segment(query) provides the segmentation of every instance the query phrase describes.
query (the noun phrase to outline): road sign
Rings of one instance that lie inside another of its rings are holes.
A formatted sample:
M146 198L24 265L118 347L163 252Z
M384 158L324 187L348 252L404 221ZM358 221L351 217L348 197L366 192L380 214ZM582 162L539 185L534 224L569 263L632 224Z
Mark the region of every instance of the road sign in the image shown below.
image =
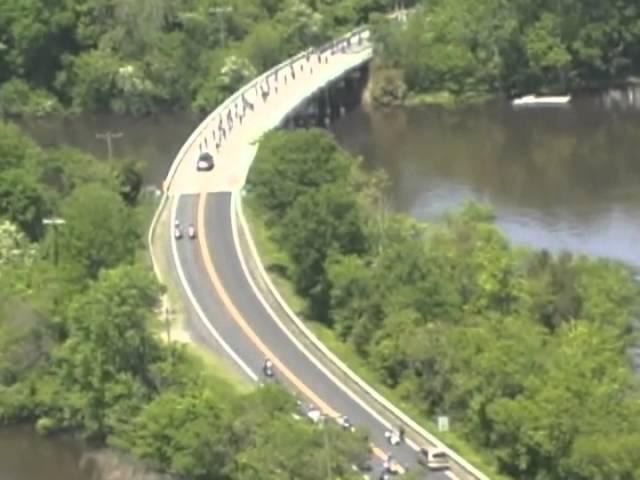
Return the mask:
M441 432L449 431L449 417L447 416L438 416L437 418L437 422L438 430Z

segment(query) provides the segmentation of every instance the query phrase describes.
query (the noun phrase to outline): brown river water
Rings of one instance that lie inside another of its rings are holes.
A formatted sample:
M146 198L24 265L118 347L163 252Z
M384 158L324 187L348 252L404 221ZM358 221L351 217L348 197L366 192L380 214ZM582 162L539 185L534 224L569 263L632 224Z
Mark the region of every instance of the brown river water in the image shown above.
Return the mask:
M384 168L391 179L389 207L426 220L436 217L444 210L469 199L489 202L495 206L498 223L514 242L556 250L566 249L616 258L640 268L640 90L634 97L625 91L575 100L568 108L554 108L513 110L508 104L496 103L454 110L431 107L371 113L359 108L349 113L331 128L343 146L364 157L367 168ZM106 160L107 150L105 142L96 138L96 133L123 132L123 137L113 140L113 155L143 161L146 183L160 185L173 158L198 121L197 117L186 114L172 114L143 119L114 116L86 116L64 120L32 120L21 123L41 144L48 146L68 144L91 152ZM82 452L80 446L72 442L40 438L27 429L0 430L0 480L89 480L79 467Z
M352 112L333 127L337 137L346 148L364 157L368 166L383 168L391 178L389 200L392 207L423 220L431 219L466 200L486 201L494 206L500 226L514 242L557 251L565 249L615 258L640 268L640 109L624 104L612 104L608 96L575 100L568 108L514 109L506 103L495 103L451 111L441 108L419 108L381 113L368 113L361 109Z

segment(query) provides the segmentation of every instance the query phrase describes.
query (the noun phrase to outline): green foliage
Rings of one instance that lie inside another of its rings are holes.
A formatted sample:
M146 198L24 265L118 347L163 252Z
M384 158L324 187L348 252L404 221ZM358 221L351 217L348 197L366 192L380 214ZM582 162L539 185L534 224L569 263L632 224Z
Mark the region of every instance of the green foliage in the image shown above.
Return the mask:
M162 289L148 266L139 262L140 207L137 200L142 181L134 163L109 166L72 149L42 151L13 127L0 124L0 200L3 213L15 221L0 220L0 425L16 422L33 422L40 433L69 432L84 436L99 445L109 445L128 452L160 470L192 479L324 478L327 466L343 478L355 478L350 467L369 455L366 436L345 431L332 422L324 429L294 417L298 407L292 395L274 384L242 395L179 344L161 342L158 332L162 330L157 317ZM33 241L27 237L41 201L66 221ZM29 196L38 191L37 201Z
M323 145L324 159L313 150L313 132L270 133L259 147L251 193L272 223L271 234L291 259L294 268L285 272L309 301L308 312L312 318L326 322L363 357L380 380L429 417L440 414L449 415L454 429L494 455L501 472L518 479L547 479L636 478L638 471L637 450L640 446L639 393L626 353L636 336L631 334L631 323L638 310L639 286L628 268L608 260L513 248L493 222L494 214L489 205L467 204L446 214L437 223L422 225L396 214L378 212L379 182L353 178L357 160ZM322 182L312 175L332 164L335 157L352 165L340 168L344 173Z
M421 2L405 26L386 20L377 20L375 27L377 72L384 76L387 68L400 70L410 92L417 94L448 92L459 98L482 96L488 93L512 94L535 91L559 91L600 85L624 79L638 70L638 50L640 11L633 0L620 0L597 5L590 0L563 0L556 2L538 2L491 0L439 0Z
M10 123L0 122L0 173L11 168L32 169L41 163L42 153L33 140L28 137L15 125Z
M289 132L275 131L267 133L261 141L254 166L249 173L248 188L252 190L258 204L262 206L271 219L281 219L288 209L292 207L298 198L310 190L325 184L329 184L348 177L352 166L350 161L338 147L328 133L319 129Z
M41 189L33 177L21 169L11 169L0 172L0 209L1 215L18 225L33 241L39 239L43 233L43 226L42 221L47 212L47 205Z
M0 115L5 114L9 115L40 116L62 113L62 107L56 97L45 90L32 88L23 79L12 79L0 85Z
M140 237L140 230L136 219L119 194L98 184L87 184L76 188L61 204L60 211L66 222L64 226L59 228L59 241L64 246L61 256L71 262L78 262L90 277L95 277L102 268L110 268L124 261L131 261Z
M229 0L222 4L205 0L71 0L54 4L43 0L22 0L0 6L0 100L5 112L18 115L57 113L63 108L72 111L111 111L142 115L166 108L190 108L199 111L211 109L245 81L312 44L318 44L366 20L369 13L385 11L391 7L391 0L265 0L259 1ZM226 79L219 78L221 69L229 63L235 64L239 58L241 65ZM226 11L216 11L217 7L231 7Z
M351 192L342 184L336 184L328 184L301 196L290 208L281 222L279 240L291 257L296 267L294 278L300 292L310 296L314 312L319 315L326 311L328 296L324 266L330 251L347 254L364 252L366 248L366 240L362 227L362 217L360 206Z

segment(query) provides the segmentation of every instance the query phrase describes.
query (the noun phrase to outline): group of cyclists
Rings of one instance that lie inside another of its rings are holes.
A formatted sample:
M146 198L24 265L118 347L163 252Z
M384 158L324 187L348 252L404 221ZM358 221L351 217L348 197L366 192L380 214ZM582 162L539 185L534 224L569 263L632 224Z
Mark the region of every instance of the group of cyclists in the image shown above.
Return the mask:
M385 432L385 437L387 441L391 446L395 446L405 441L405 429L401 424L396 431L389 430ZM395 461L391 453L387 453L387 457L383 463L383 471L381 472L380 479L386 479L395 473ZM272 360L268 358L265 358L262 369L264 376L268 378L273 378L275 375L274 366ZM347 416L342 416L338 419L338 423L346 430L353 430L353 426L350 420Z
M176 239L178 239L182 238L183 234L182 232L182 228L179 221L175 219L174 228L174 235ZM187 228L187 233L189 237L189 238L193 239L195 238L196 234L195 226L191 223L190 223Z
M221 117L217 129L218 131L218 136L213 129L212 136L215 143L216 150L219 150L223 141L227 139L227 133L233 129L234 123L234 112L237 119L241 124L247 110L253 111L255 107L253 103L249 102L243 93L242 98L241 113L235 104L235 110L232 114L231 108L227 112L227 128L224 127L222 118ZM264 102L266 102L270 93L270 84L268 79L261 85L255 84L256 96L260 93ZM271 359L265 358L262 368L263 375L267 378L271 379L275 377L274 365ZM392 436L385 432L385 436L390 444L394 446L404 440L404 430L401 426L397 432ZM393 467L394 461L391 454L389 453L384 463L383 474L382 478L386 478L385 474L393 473ZM344 52L351 43L351 38L336 43L331 50L332 55L338 51ZM341 416L338 423L345 429L353 430L353 425L347 416ZM182 238L183 233L182 227L179 220L175 220L174 227L174 235L176 239ZM196 236L196 230L193 224L189 223L187 227L187 236L193 240ZM290 66L290 77L295 80L295 70L292 63ZM274 77L274 86L277 94L278 75L276 70ZM318 62L323 63L322 53L317 51ZM208 147L208 142L205 137L205 148ZM309 62L311 55L307 54L307 62ZM357 42L362 43L362 39L360 37ZM202 153L202 144L200 144L200 150ZM325 63L329 59L324 59ZM285 75L285 84L287 83Z

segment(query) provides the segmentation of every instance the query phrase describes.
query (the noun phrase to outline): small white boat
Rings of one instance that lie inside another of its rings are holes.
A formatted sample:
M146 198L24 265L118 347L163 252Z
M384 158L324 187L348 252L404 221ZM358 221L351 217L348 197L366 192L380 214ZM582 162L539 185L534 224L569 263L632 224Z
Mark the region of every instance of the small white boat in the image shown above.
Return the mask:
M512 106L560 106L565 105L569 103L571 99L571 95L559 96L545 96L528 95L518 98L512 100Z

